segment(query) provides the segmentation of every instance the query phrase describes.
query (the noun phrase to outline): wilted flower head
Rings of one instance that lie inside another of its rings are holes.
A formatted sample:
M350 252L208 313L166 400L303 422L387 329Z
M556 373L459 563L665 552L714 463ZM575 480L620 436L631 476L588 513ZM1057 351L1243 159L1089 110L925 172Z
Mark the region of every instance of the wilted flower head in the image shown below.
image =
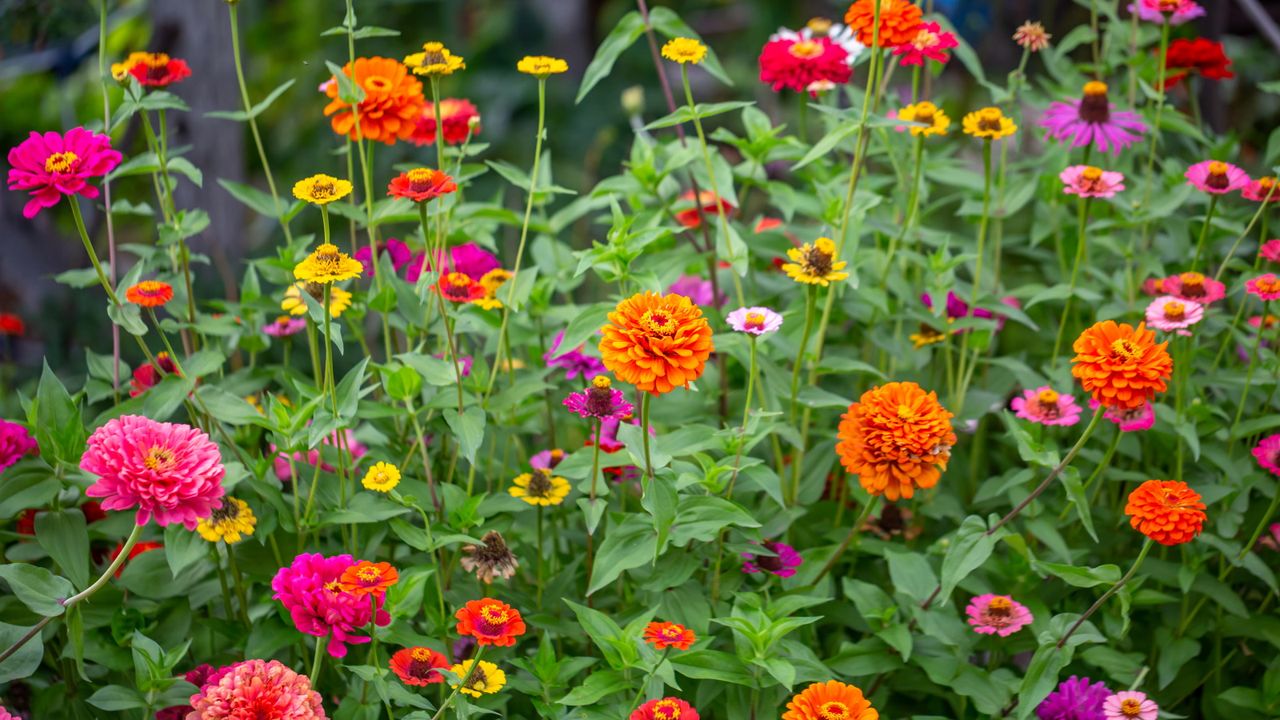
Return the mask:
M519 565L518 560L509 548L501 534L495 531L488 531L482 538L482 545L467 545L463 547L464 556L461 560L462 567L469 572L474 572L479 580L486 584L491 584L495 576L506 580L514 575Z
M1034 21L1026 21L1016 29L1013 39L1018 45L1031 52L1040 52L1049 46L1052 35L1048 33L1040 22Z

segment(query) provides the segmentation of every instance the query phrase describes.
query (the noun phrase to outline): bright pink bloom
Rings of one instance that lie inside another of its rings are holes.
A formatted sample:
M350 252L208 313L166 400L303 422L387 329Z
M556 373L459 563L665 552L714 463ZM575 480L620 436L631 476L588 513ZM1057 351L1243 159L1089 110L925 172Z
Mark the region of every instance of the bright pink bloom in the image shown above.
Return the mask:
M1148 402L1139 407L1125 410L1121 409L1108 409L1104 414L1104 418L1117 425L1122 432L1132 432L1149 430L1155 423L1155 415L1153 406ZM1089 403L1090 409L1096 411L1098 404L1096 400L1090 399Z
M395 238L388 238L379 245L378 250L379 258L384 252L390 257L394 270L398 273L402 268L409 264L413 257L413 253L405 243ZM371 248L367 245L363 245L356 251L352 257L363 264L365 272L371 275L376 272L376 267L372 259L373 255Z
M13 465L25 455L39 451L37 443L26 428L21 425L0 419L0 472Z
M285 337L293 335L305 329L307 322L305 318L286 315L281 315L273 322L265 324L262 329L265 334L274 337Z
M1275 177L1262 177L1251 181L1240 191L1244 198L1257 202L1280 202L1280 187L1277 187L1277 181Z
M440 104L445 143L449 145L458 145L467 140L469 135L480 133L480 115L476 106L467 99L443 98ZM436 136L435 108L429 99L423 105L421 114L416 121L415 129L409 140L416 145L434 144Z
M1011 406L1017 417L1048 426L1073 426L1080 420L1081 407L1076 404L1073 395L1059 394L1049 386L1043 386L1032 390L1024 390L1023 395L1012 399Z
M199 720L259 720L263 718L287 718L291 720L326 720L321 697L313 688L307 676L299 674L278 661L254 659L236 664L215 683L207 685L190 699L193 710L187 717Z
M1206 306L1224 298L1226 294L1226 289L1224 284L1197 272L1185 272L1180 274L1171 276L1159 281L1158 294L1172 295L1180 299L1193 301Z
M8 176L9 190L28 191L32 196L23 209L24 218L34 218L42 209L55 206L63 196L80 195L88 199L98 198L99 189L87 183L90 178L103 176L120 164L123 155L110 147L110 138L106 135L90 132L80 126L68 131L65 136L55 132L38 133L31 132L29 138L9 151L8 160L11 167Z
M1184 175L1188 182L1201 191L1214 194L1226 194L1243 188L1251 181L1244 170L1232 164L1218 161L1207 160L1195 164L1189 167Z
M958 46L958 41L952 33L943 31L937 22L923 22L918 27L916 35L909 41L893 48L892 53L896 56L901 56L900 64L904 66L923 66L926 58L945 65L949 60L948 50Z
M370 637L355 634L369 625L372 612L371 605L367 598L344 592L339 587L339 578L346 569L355 565L356 561L349 554L330 557L317 554L298 554L290 566L281 568L272 581L273 597L281 602L300 632L319 638L328 637L327 650L332 657L344 657L348 652L347 644L362 644L370 642ZM383 598L378 598L377 625L384 626L390 624L390 615L382 610Z
M561 350L560 346L564 336L564 331L560 331L553 339L551 345L543 357L543 361L550 367L558 367L565 370L565 380L572 380L580 376L586 380L591 380L605 372L606 368L600 359L584 353L585 343L573 349Z
M782 316L767 307L745 307L736 309L728 315L726 319L728 323L735 331L747 333L756 336L760 336L775 332L780 328L783 322Z
M710 280L705 280L698 276L682 275L668 287L667 292L686 296L697 306L709 306L713 304L717 307L723 306L727 299L724 293L716 293L713 285Z
M4 707L0 707L0 720L21 720L21 718L16 715L12 714L6 709Z
M1261 440L1252 452L1260 465L1273 474L1280 476L1280 434L1274 434Z
M626 401L622 391L612 387L609 378L603 374L592 379L592 384L582 391L571 393L562 401L566 408L584 418L594 418L599 420L612 419L622 420L630 417L633 412L633 405Z
M1203 317L1203 306L1196 302L1171 296L1162 296L1152 301L1145 310L1146 321L1149 326L1165 332L1176 332L1181 335L1189 336L1190 332L1185 329L1199 322Z
M1140 691L1121 691L1107 697L1103 703L1103 710L1106 720L1157 720L1159 709L1157 704Z
M1172 25L1179 25L1206 14L1204 8L1192 0L1178 0L1172 11L1167 14L1161 10L1162 0L1139 0L1135 3L1131 3L1127 8L1130 13L1137 13L1140 19L1159 24L1164 24L1167 18Z
M1248 293L1252 294L1265 301L1270 301L1280 299L1280 279L1274 273L1268 273L1258 277L1249 279L1246 283L1246 289Z
M1259 257L1273 263L1280 263L1280 239L1271 239L1262 244L1259 250Z
M759 56L759 75L760 81L771 86L775 92L785 88L798 92L805 92L813 82L820 81L841 84L848 82L852 74L849 56L844 49L826 37L806 38L790 31L785 31L788 36L776 36L764 45Z
M449 249L449 261L445 263L445 272L459 272L478 282L484 275L500 266L496 256L473 243L466 243ZM410 283L416 283L424 267L430 271L431 266L426 260L426 253L418 253L410 260L405 279Z
M1112 152L1117 155L1125 148L1139 141L1147 128L1141 117L1135 113L1126 111L1116 111L1108 99L1106 83L1092 81L1085 84L1081 100L1053 102L1045 111L1039 124L1046 129L1046 138L1051 137L1061 142L1069 142L1071 147L1075 148L1093 145L1101 152Z
M145 525L153 516L160 527L180 522L189 530L194 530L200 520L222 506L224 469L219 449L203 431L183 424L158 422L142 416L127 415L108 421L91 435L80 463L81 469L100 478L86 490L86 496L105 499L100 503L104 510L136 510L135 524Z
M1024 606L1005 595L985 594L973 598L966 609L969 624L973 627L975 632L981 634L996 634L1002 637L1006 637L1034 621L1032 613Z
M1077 165L1066 168L1058 175L1064 184L1063 192L1086 198L1112 198L1117 192L1125 190L1123 173L1112 171L1104 171L1095 167L1084 165Z

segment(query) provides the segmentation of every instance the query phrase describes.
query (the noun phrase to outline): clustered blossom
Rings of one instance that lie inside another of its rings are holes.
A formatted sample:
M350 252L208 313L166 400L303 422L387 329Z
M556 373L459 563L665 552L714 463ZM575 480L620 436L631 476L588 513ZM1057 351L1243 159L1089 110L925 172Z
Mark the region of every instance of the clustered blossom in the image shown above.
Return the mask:
M349 645L370 643L370 637L358 634L369 625L373 612L370 601L366 598L343 590L340 584L344 573L357 564L354 558L346 554L330 557L318 553L297 555L290 565L280 569L272 580L273 598L281 602L299 632L319 638L327 638L326 650L334 658L346 657ZM382 608L382 598L375 596L375 602L379 608L375 620L377 625L384 626L390 624L390 616Z
M326 720L320 694L312 689L309 679L276 660L267 661L255 659L236 664L215 683L210 683L191 698L192 711L187 717L202 720L256 720L260 718L288 718L292 720Z
M0 473L17 462L25 455L36 452L38 448L37 443L26 428L19 424L0 419Z

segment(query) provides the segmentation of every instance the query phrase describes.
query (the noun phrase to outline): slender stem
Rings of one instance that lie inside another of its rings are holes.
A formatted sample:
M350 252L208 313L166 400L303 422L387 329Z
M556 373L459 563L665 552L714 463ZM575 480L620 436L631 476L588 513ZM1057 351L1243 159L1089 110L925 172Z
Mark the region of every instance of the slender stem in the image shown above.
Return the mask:
M667 659L670 649L670 645L663 650L662 655L650 669L641 683L638 691L629 706L627 714L630 715L639 705L644 696L645 691L649 682L655 674L658 669Z
M985 243L990 216L992 139L984 139L983 152L984 185L982 213L978 230L975 265L970 305L970 312L976 312L980 296L985 252ZM962 335L958 358L957 377L960 381L953 403L956 412L962 412L973 368L968 367L968 346L972 332L966 332ZM976 368L978 351L976 350L972 362Z
M543 507L539 505L536 509L537 521L537 548L536 581L537 586L536 595L536 605L540 611L542 606L544 563L544 526Z
M242 103L245 113L249 116L247 120L270 193L273 199L273 206L277 213L276 219L280 224L288 244L292 244L291 230L275 184L256 119L251 113L252 109L242 65L238 26L238 3L228 3L234 64Z
M46 616L39 621L36 625L31 628L11 646L2 652L0 652L0 664L20 649L28 642L42 631L56 616Z
M466 675L460 679L459 685L453 687L452 691L440 705L436 712L432 715L430 720L438 720L455 699L461 688L466 686L472 675L480 665L480 660L487 646L479 645L470 668Z
M1218 199L1218 194L1211 194L1208 209L1197 244L1197 247L1192 266L1192 271L1198 271L1205 247L1206 241L1211 223L1216 207Z
M316 636L316 645L309 675L310 683L313 690L316 688L322 661L323 653L326 642L328 636Z
M1124 434L1122 430L1116 428L1112 441L1105 452L1103 457L1083 485L1081 495L1087 498L1088 492L1094 482L1109 465L1118 449L1119 444ZM1059 516L1059 521L1065 520L1070 511L1070 506L1065 506Z
M1142 205L1144 209L1148 208L1155 179L1153 174L1155 158L1161 135L1160 124L1166 99L1165 83L1167 70L1167 51L1169 43L1171 25L1167 16L1161 26L1161 37L1158 58L1157 90L1156 107L1151 135L1151 141L1146 166L1146 180ZM1141 234L1140 249L1145 250L1147 246L1147 233L1150 226L1150 218L1143 220Z
M1237 237L1214 276L1214 281L1219 281L1225 270L1227 265L1234 256L1236 251L1243 240L1252 230L1255 224L1261 219L1263 223L1262 242L1266 242L1266 213L1273 194L1280 188L1280 178L1269 188L1266 195L1243 232Z
M922 133L916 139L914 152L912 180L906 214L900 232L893 237L886 253L886 257L880 280L882 288L892 268L895 252L913 226L917 213L921 184L924 143L925 137Z
M860 543L861 529L874 509L879 503L880 495L872 495L864 505L862 510L850 529L848 533L831 557L809 585L814 587L832 570L852 543L857 539Z
M789 420L794 423L797 410L797 401L800 372L803 365L812 329L815 306L815 290L813 285L806 288L804 321L801 338L794 362L790 386L789 405Z
M1280 506L1280 485L1274 491L1272 500L1267 509L1261 517L1257 526L1251 536L1249 541L1244 545L1236 559L1237 563L1243 560L1252 549L1266 528L1269 522Z
M594 424L592 435L594 439L593 446L593 454L589 496L590 502L588 511L594 513L595 503L597 499L597 487L599 472L599 460L602 429L602 421L598 420ZM587 539L586 573L588 586L593 573L594 563L594 528L587 528Z
M62 607L69 607L86 600L108 583L115 573L128 559L129 554L140 538L145 525L135 525L118 554L94 583L76 595L61 601Z
M652 481L654 476L651 457L650 446L650 402L652 395L647 392L641 394L641 419L642 441L646 470L646 480L645 489L647 490L647 483Z
M248 614L248 607L247 594L245 590L243 578L236 561L234 548L231 543L225 543L228 560L228 565L231 572L236 593L239 604L241 617L247 628L252 626Z
M428 487L433 506L437 511L441 511L441 504L439 500L430 467L430 463L427 453L425 435L422 429L412 398L405 398L405 403L415 435L415 440L421 454L421 459L427 479Z
M1077 246L1069 283L1069 291L1065 299L1063 310L1053 351L1051 363L1056 367L1060 357L1060 352L1069 319L1080 267L1084 262L1086 243L1086 230L1088 219L1088 211L1090 199L1081 197L1079 201L1078 212L1078 229Z
M1122 577L1097 600L1068 630L1058 642L1056 648L1061 649L1078 628L1110 598L1126 584L1136 572L1153 546L1154 541L1147 537L1137 558L1127 573Z
M1241 421L1255 369L1261 362L1260 347L1269 307L1269 301L1264 301L1261 314L1261 320L1255 340L1246 374L1245 382L1231 428L1231 433L1228 448L1229 457L1237 439L1236 429Z
M103 132L109 135L111 131L111 111L106 59L107 25L108 16L106 0L99 0L99 21L98 66L103 102ZM116 279L116 247L113 222L111 184L109 179L104 177L102 183L102 193L104 204L104 215L108 244L108 268L112 285ZM112 377L114 400L119 403L121 356L121 326L112 323Z
M106 274L103 269L86 229L84 221L75 196L68 197L68 203L71 209L74 221L86 251L98 277L99 281L113 304L117 306L121 304Z

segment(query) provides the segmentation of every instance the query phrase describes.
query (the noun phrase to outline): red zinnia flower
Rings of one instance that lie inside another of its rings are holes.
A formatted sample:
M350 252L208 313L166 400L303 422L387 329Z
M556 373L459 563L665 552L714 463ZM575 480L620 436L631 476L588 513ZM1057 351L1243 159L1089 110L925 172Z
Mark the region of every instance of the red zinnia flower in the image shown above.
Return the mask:
M704 190L697 194L692 191L687 191L681 196L681 200L696 206L675 213L676 220L685 227L695 229L701 226L703 216L716 217L721 206L727 218L732 215L736 207L723 198L718 197L715 193L708 190Z
M126 298L129 302L142 307L153 308L163 306L173 299L174 294L173 287L167 282L149 280L137 283L126 290Z
M450 663L442 653L425 647L414 647L398 650L390 659L390 668L406 685L423 686L443 682L443 676L436 670L450 667Z
M641 705L629 715L629 720L699 720L699 714L690 704L683 700L672 697L668 697L660 699L652 700Z
M511 646L515 644L515 638L525 633L526 627L518 610L496 599L487 598L467 602L463 609L458 610L455 616L458 620L456 631L461 635L472 635L480 645Z
M1165 89L1173 87L1190 74L1194 72L1206 78L1217 80L1231 78L1235 75L1230 69L1232 62L1225 54L1222 43L1202 38L1196 38L1191 40L1176 39L1171 42L1166 53L1166 67L1174 73L1166 76Z
M687 650L696 640L696 636L693 631L680 624L668 622L652 622L647 625L643 635L644 640L649 643L657 650L663 650L669 647L673 647L679 650Z
M850 55L841 45L826 36L815 37L806 32L798 33L788 30L784 30L773 36L764 46L759 57L760 78L761 82L771 85L775 92L785 88L798 92L805 92L816 80L840 84L848 82L852 74Z
M470 134L478 134L480 130L480 115L476 106L466 99L445 98L440 101L441 121L444 128L443 136L446 144L457 145L465 142ZM417 145L434 144L436 137L436 123L434 105L429 101L425 101L409 141Z
M472 302L482 298L486 295L484 286L465 273L457 272L450 272L441 277L439 284L439 289L444 298L453 302L466 303Z
M131 74L141 85L151 87L163 87L190 77L192 73L190 67L184 60L173 58L163 53L133 52L121 63L112 64L112 76L118 81L122 81Z
M161 352L156 355L155 363L147 362L134 370L131 384L130 397L136 397L157 384L166 376L178 374L176 365L171 357L165 352Z
M389 182L388 195L396 197L406 198L416 202L425 202L456 191L457 186L452 177L439 170L428 168L416 168L400 174Z
M22 319L18 315L10 313L0 313L0 335L8 335L21 336L25 334L25 325Z

